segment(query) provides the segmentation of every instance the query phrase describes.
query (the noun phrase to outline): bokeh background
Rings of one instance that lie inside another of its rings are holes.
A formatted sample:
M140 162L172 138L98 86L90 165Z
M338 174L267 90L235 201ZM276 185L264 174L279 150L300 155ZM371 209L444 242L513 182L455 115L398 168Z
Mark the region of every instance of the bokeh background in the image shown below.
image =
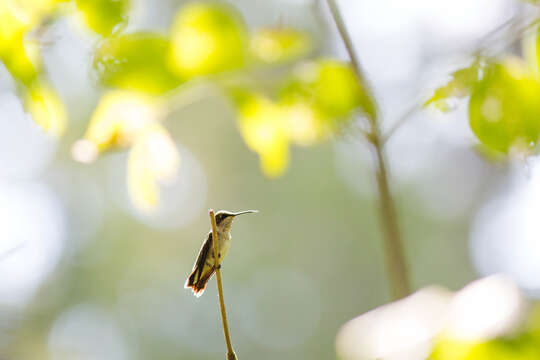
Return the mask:
M238 130L235 109L219 92L206 89L204 95L175 110L164 123L180 153L181 164L176 177L161 188L163 196L157 211L147 213L131 205L126 188L126 151L109 152L90 164L79 163L72 158L72 144L83 135L102 91L93 74L91 53L98 40L68 14L49 24L39 40L47 76L67 108L69 122L66 133L60 140L44 133L24 110L10 75L0 64L0 353L4 359L216 359L225 356L214 280L199 300L182 287L209 227L207 208L235 210L258 209L260 214L241 217L234 223L232 249L223 265L224 287L233 342L240 359L336 359L335 338L339 328L347 321L390 300L384 264L371 153L362 138L350 133L311 147L293 147L288 171L272 180L260 172L257 155L247 148ZM446 81L449 73L464 64L483 36L512 17L537 11L534 6L513 0L458 0L450 1L340 0L339 4L380 107L383 131L391 128L407 114L407 121L388 139L387 154L412 283L415 290L434 283L455 291L482 275L504 272L531 298L540 295L540 223L536 220L540 209L540 169L535 157L515 164L487 162L475 149L476 141L468 125L466 101L456 102L454 111L444 114L420 108L421 100ZM348 59L324 2L305 0L236 0L228 2L239 10L250 28L284 25L307 31L317 43L316 54ZM144 30L167 31L182 1L132 0L126 32Z

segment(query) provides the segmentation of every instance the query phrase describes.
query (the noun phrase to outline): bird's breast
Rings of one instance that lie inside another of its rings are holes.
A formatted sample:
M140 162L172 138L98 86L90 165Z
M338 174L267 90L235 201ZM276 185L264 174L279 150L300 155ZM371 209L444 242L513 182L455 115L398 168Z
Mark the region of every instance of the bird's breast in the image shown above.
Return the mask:
M231 240L231 236L229 232L220 232L219 231L218 236L219 241L218 242L219 252L221 255L221 259L223 259L229 250L230 248Z

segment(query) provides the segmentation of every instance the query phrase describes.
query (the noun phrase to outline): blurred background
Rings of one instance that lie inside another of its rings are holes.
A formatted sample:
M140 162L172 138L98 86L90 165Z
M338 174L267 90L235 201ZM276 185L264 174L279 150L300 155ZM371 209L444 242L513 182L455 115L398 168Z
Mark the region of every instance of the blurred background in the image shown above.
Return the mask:
M96 79L92 53L101 41L69 13L44 26L38 40L46 76L65 106L68 121L64 136L58 139L43 131L25 110L11 74L0 64L0 352L2 359L223 359L225 351L214 280L200 299L182 287L210 226L206 209L257 210L261 213L240 218L234 223L232 248L223 265L224 286L233 343L240 359L336 359L335 338L339 328L350 319L389 301L377 207L377 196L370 150L363 138L350 133L307 147L291 147L289 167L280 177L267 177L259 168L258 155L248 149L239 130L235 108L219 92L203 85L202 94L171 111L163 122L181 162L167 183L160 185L161 197L153 212L144 211L130 200L126 179L129 151L122 149L105 153L89 164L74 160L74 143L83 136L104 90ZM483 36L512 18L536 14L536 6L513 0L456 0L452 1L340 0L339 4L380 108L383 131L407 119L387 142L387 157L414 290L434 283L455 291L482 275L505 272L531 300L540 295L540 222L540 166L534 157L517 164L487 161L475 148L476 141L469 127L466 101L456 101L454 111L443 114L420 107L423 98L448 79L448 74L465 64ZM239 11L250 29L283 25L307 32L316 46L312 56L348 58L323 0L232 0L228 3ZM185 1L132 0L125 32L145 31L167 32Z

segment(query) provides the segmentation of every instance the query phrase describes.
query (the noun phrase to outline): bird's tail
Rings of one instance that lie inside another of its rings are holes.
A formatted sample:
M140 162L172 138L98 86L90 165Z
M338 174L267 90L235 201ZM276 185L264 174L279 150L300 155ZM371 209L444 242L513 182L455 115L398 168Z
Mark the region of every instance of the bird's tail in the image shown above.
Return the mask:
M191 288L193 292L196 297L200 297L204 292L207 284L209 280L215 272L215 268L213 268L205 274L201 276L197 280L197 271L195 268L186 281L184 288Z

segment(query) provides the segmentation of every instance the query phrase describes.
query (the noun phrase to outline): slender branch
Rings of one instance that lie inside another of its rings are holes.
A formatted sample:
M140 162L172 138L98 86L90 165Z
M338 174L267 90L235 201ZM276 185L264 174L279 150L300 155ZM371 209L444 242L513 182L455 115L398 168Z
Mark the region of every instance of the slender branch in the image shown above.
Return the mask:
M20 243L2 253L0 253L0 261L1 261L20 250L26 246L27 245L27 241L24 241Z
M415 102L410 108L406 110L392 126L391 128L387 130L385 134L382 136L382 140L383 144L387 142L394 133L399 129L407 122L418 112L422 109L422 102Z
M223 89L230 87L261 87L261 83L265 87L273 88L280 85L282 80L281 76L268 76L268 71L283 71L294 65L292 64L279 65L269 66L241 71L228 72L217 74L210 76L202 76L182 84L162 95L158 104L158 118L162 121L179 110L209 97L209 92L213 92L214 95L223 95ZM305 55L295 60L294 64L305 60Z
M384 153L384 143L381 137L376 109L372 111L368 111L366 115L370 126L368 138L373 147L374 152L377 165L376 177L379 195L381 224L384 235L384 247L387 270L390 282L392 299L398 299L407 296L410 292L410 288L406 263L393 200L389 186L387 168ZM349 55L352 64L356 73L358 81L368 94L372 96L372 92L367 82L360 62L353 47L352 41L349 35L335 0L327 0L332 16Z
M231 343L229 330L226 312L225 304L223 294L222 281L220 267L220 261L218 249L218 236L216 227L216 223L214 211L210 209L209 214L211 223L212 231L213 247L215 263L216 271L216 278L218 290L218 294L224 335L226 343L227 349L227 360L237 360L237 358Z
M381 216L381 222L385 236L384 247L386 255L386 263L391 285L391 292L392 298L396 300L404 297L410 294L410 282L408 276L408 271L400 232L399 228L393 199L390 191L384 153L383 152L383 145L380 141L380 137L375 137L373 143L378 167L376 175L379 192L379 196Z
M500 52L506 50L516 42L522 39L525 34L540 23L540 18L538 15L530 16L516 15L504 23L494 29L485 35L478 41L476 50L471 51L473 54L483 56L495 56ZM490 48L496 46L492 43L502 43L503 45L499 47L499 50L490 52ZM507 39L501 39L502 34L506 32L510 34Z
M158 116L159 120L163 121L168 117L177 111L204 99L208 97L208 92L215 89L215 87L212 82L205 79L193 80L186 83L182 84L163 95L159 100L158 107Z

